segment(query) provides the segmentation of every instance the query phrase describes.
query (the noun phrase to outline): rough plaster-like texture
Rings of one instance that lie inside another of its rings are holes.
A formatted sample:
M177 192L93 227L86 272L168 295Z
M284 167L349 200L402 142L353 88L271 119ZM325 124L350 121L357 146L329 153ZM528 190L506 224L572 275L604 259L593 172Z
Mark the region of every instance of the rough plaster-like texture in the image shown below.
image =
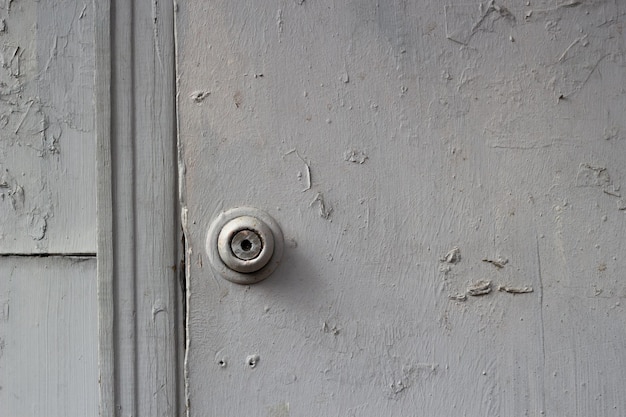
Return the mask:
M98 403L97 340L97 324L96 285L96 262L94 258L32 257L2 257L0 261L0 416L38 416L61 417L96 416Z
M52 1L15 0L3 2L0 6L0 253L95 253L95 154L93 85L94 81L93 10L92 3L72 0Z
M177 16L179 136L181 145L182 201L186 208L188 288L188 397L191 415L314 415L581 416L626 414L623 371L626 367L625 297L626 173L626 46L624 2L591 0L514 2L420 1L229 1L179 3ZM247 204L268 210L281 224L288 243L283 264L267 281L248 287L228 283L212 273L203 249L207 227L220 210Z

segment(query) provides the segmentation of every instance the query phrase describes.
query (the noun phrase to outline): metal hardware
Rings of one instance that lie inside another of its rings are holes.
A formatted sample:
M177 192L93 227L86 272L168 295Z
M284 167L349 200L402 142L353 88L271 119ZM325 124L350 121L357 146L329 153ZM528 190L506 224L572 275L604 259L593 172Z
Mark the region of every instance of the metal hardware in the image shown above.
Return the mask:
M223 263L231 269L241 273L252 273L258 271L267 265L273 254L274 250L274 237L270 228L263 222L256 217L248 216L241 216L231 220L223 226L218 236L218 252Z
M261 281L271 274L278 265L282 256L283 246L283 237L281 229L274 219L266 213L260 210L246 207L239 207L222 213L212 222L207 236L206 249L211 265L215 271L225 279L240 284L251 284Z
M250 230L242 230L235 234L230 242L230 246L233 253L238 259L245 260L251 260L257 258L260 254L264 247L261 237L256 231Z

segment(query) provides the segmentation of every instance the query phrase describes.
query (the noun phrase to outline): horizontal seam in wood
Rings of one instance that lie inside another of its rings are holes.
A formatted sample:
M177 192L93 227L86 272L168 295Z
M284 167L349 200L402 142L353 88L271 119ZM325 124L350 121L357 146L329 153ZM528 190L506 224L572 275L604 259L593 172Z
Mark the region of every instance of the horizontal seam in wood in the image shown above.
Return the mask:
M87 252L85 253L34 253L30 254L22 253L0 253L0 257L6 258L7 257L24 257L45 258L49 257L72 258L96 258L96 253Z

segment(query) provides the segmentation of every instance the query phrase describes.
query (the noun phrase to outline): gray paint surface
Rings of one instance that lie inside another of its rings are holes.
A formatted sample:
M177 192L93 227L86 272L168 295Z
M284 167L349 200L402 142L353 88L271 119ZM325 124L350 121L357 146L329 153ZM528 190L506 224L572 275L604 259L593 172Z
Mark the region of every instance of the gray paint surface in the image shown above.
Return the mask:
M181 391L183 342L178 249L180 242L176 189L177 154L175 128L174 24L172 4L167 2L130 2L126 0L105 0L96 3L97 115L98 175L98 243L99 367L100 413L104 416L166 417L184 414Z
M187 355L186 366L190 415L412 415L593 415L622 416L626 411L623 392L626 351L624 259L626 127L626 41L623 29L626 6L620 1L445 2L433 1L273 1L262 2L228 1L178 3L177 24L179 130L188 280ZM288 241L283 263L271 278L252 287L234 285L212 274L203 249L208 224L220 211L243 204L267 210L279 221Z
M0 416L96 416L98 411L97 336L96 276L96 262L94 258L43 257L40 258L2 257L0 266Z
M21 0L1 2L0 12L0 253L95 253L95 223L96 211L95 190L94 79L93 9L92 2L68 0L50 2L46 1Z
M69 0L51 1L13 0L0 3L0 416L93 416L98 414L97 310L96 295L96 231L94 103L93 87L95 70L93 2Z

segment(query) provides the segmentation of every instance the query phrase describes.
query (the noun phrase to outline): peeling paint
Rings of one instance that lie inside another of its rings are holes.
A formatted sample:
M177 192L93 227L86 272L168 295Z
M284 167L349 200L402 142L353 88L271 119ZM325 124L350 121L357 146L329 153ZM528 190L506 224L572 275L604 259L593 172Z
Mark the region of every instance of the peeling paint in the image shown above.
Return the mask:
M53 251L90 252L89 246L95 247L95 227L89 228L95 224L95 164L89 162L95 156L95 142L93 134L94 112L93 85L94 81L93 36L93 22L86 18L92 9L89 2L66 3L62 8L49 2L14 2L8 12L9 2L3 11L0 5L0 34L2 38L0 49L0 115L0 176L4 185L0 187L0 207L7 203L2 222L3 238L0 242L0 249L12 252ZM92 236L91 245L87 241Z
M623 216L614 205L626 198L618 183L624 182L624 83L623 6L617 2L591 0L569 5L571 0L444 2L282 2L246 7L241 3L219 0L210 14L198 5L181 8L178 45L181 91L191 91L211 79L213 114L200 117L194 102L183 96L180 105L180 139L185 142L190 216L190 239L197 246L204 244L206 216L219 206L257 202L275 211L287 234L299 242L286 261L263 286L230 291L227 301L221 298L223 283L211 277L190 258L191 315L190 330L189 369L192 416L214 408L216 414L253 414L261 397L268 406L289 397L293 414L304 415L313 408L320 415L411 415L417 403L425 415L596 415L599 411L616 416L625 408L620 399L624 306L615 307L623 288L615 272L624 269ZM238 358L259 347L271 347L258 371L231 366L223 373L209 353L231 342ZM246 164L245 177L221 179L225 160ZM206 397L207 380L216 399L239 393L240 401L215 402ZM418 362L446 361L437 371L416 368ZM232 98L236 90L245 94L246 103L236 110ZM219 202L206 195L206 182L216 183ZM251 79L254 71L269 74L261 81ZM200 134L209 131L216 141L206 141ZM256 395L247 395L249 383L256 387ZM321 20L325 27L307 30Z
M330 333L336 336L339 334L341 329L339 328L335 325L330 326L325 320L322 325L322 332L326 333Z
M472 283L467 289L467 295L474 296L474 297L489 294L492 290L492 282L488 280L480 280Z
M451 264L456 264L461 261L461 252L459 247L454 247L446 253L441 259L440 257L440 262L443 262Z
M290 415L290 411L289 403L287 402L283 402L273 406L268 406L267 408L268 414L267 412L267 417L289 417Z
M465 294L451 294L453 295L449 295L448 297L450 300L459 301L466 301L467 299L467 295Z
M27 227L29 236L36 241L40 241L45 237L48 225L47 222L47 215L43 215L35 213L28 215L28 225Z
M495 0L491 0L485 7L485 3L478 3L478 7L474 6L466 6L448 5L444 6L445 19L446 25L446 38L462 45L468 45L472 38L480 30L493 31L493 27L495 22L501 19L508 21L511 25L515 24L516 18L506 7L495 4Z
M277 13L276 14L276 25L279 36L280 35L283 33L284 19L283 21L282 9L278 9Z
M198 90L199 91L195 91L190 94L190 98L195 102L197 103L201 103L210 95L210 91L206 91Z
M318 192L313 200L310 204L310 208L311 207L316 203L318 204L319 210L319 215L324 219L328 220L333 210L333 208L329 206L326 202L322 193Z
M492 259L485 258L481 261L492 264L494 266L499 269L503 268L508 262L508 259L504 258L498 258L494 260Z
M499 291L505 292L513 294L520 294L529 293L533 292L533 288L530 286L515 287L511 286L504 285L500 285L498 288Z
M368 158L368 157L363 151L355 150L352 150L344 152L344 159L346 162L350 162L358 164L363 164Z
M312 185L311 171L309 163L300 155L296 149L293 149L284 154L284 156L294 154L303 162L305 166L306 178L306 183L305 188L301 191L305 192L311 189ZM301 174L297 176L300 180Z
M584 187L599 186L599 187L608 186L611 182L611 180L607 170L605 167L594 166L590 164L586 163L581 163L579 166L578 172L576 176L576 186L580 187Z

